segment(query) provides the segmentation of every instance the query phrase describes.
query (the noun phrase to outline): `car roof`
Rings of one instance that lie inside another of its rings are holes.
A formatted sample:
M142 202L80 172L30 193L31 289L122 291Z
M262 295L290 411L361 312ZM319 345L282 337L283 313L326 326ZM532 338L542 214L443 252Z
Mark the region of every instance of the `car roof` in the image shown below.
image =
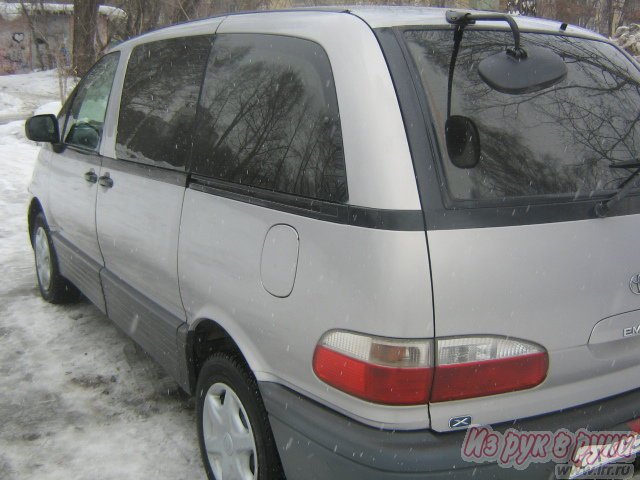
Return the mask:
M368 24L371 29L407 26L451 27L445 16L449 8L398 6L384 6L342 5L344 6L306 7L284 10L271 10L233 13L191 21L158 29L126 41L114 47L111 51L134 46L138 44L180 35L192 35L200 33L213 33L224 19L237 16L250 15L254 17L257 24L274 20L282 21L284 17L292 22L301 17L308 21L310 16L340 15L353 15ZM525 31L566 34L599 40L609 40L595 32L575 26L568 26L561 31L562 22L523 16L513 15L516 22L521 29ZM482 28L509 29L504 21L482 22ZM458 11L479 12L471 9L452 9Z
M373 28L378 28L417 25L434 26L450 26L445 17L447 11L451 10L478 13L482 11L467 9L461 9L426 7L398 6L355 6L353 7L344 7L351 13L360 17ZM553 33L559 32L563 22L526 16L512 15L521 29L531 31L541 31ZM595 32L574 26L568 26L566 32L601 39L605 38ZM505 22L483 22L483 25L495 25L499 27L504 26ZM498 13L496 12L482 12L486 13Z

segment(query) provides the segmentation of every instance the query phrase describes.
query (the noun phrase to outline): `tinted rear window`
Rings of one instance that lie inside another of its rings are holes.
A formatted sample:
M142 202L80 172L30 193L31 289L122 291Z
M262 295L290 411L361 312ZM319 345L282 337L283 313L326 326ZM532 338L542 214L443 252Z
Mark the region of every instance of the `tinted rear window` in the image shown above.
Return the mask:
M451 114L467 116L474 121L479 130L482 153L479 165L470 170L458 169L446 158L446 149L442 148L444 173L450 195L457 199L489 202L507 198L587 198L608 193L617 188L630 172L623 169L610 169L609 164L637 159L640 155L640 89L640 75L632 63L616 48L603 42L553 35L525 33L522 37L523 46L536 45L550 48L562 56L568 68L568 77L559 84L538 92L519 95L502 94L489 88L478 75L477 64L487 56L502 51L513 43L512 34L505 32L468 30L464 34L454 74ZM453 30L416 30L405 32L405 38L416 65L435 120L435 127L440 145L444 147L444 126L447 114L447 82L453 44Z
M347 202L348 195L339 112L332 72L327 55L319 45L308 40L272 35L228 34L216 36L211 59L208 66L201 99L197 140L193 158L194 173L238 184L335 202Z

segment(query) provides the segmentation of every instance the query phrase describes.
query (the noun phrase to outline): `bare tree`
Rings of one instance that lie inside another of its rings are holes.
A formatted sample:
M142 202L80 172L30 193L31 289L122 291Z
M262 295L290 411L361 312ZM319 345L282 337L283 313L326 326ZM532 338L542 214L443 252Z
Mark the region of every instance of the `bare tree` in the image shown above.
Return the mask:
M41 44L48 45L44 34L37 29L32 16L34 4L30 3L26 3L22 0L20 2L22 13L26 19L29 26L33 44L34 44L36 55L40 68L44 69L49 66L45 64L40 47ZM42 1L41 1L35 5L35 9L43 9Z
M159 27L179 22L215 15L241 11L283 9L301 6L328 5L339 3L331 0L103 0L103 3L115 6L126 12L126 19L114 19L109 26L113 29L113 38L123 40ZM636 7L638 0L501 0L492 4L465 0L356 0L348 3L360 4L399 5L403 4L460 8L469 8L470 5L488 9L490 5L501 10L523 15L553 18L596 30L606 35L610 35L627 19L631 16L632 9Z
M617 28L622 24L624 18L624 14L627 10L627 5L633 3L626 0L590 0L581 2L578 8L583 11L583 16L584 21L579 23L582 25L597 31L606 36L612 36ZM571 9L576 0L566 0L563 4L565 10Z
M179 0L175 2L176 4L176 10L175 21L177 22L188 21L196 18L197 10L200 4L201 4L201 0Z
M542 16L549 18L554 18L584 27L595 30L606 36L611 36L615 31L625 21L625 15L629 15L633 5L637 5L637 0L538 0L538 13Z
M98 0L74 0L73 27L73 70L76 76L83 76L93 64L96 58L96 51L95 47L98 16Z
M69 74L66 59L61 51L52 51L46 29L42 29L43 23L35 20L39 17L44 17L46 12L43 0L36 2L27 3L23 0L19 0L22 13L26 20L30 31L39 68L45 69L56 68L57 72L60 99L63 103L67 95ZM43 56L43 49L45 54Z
M507 6L509 13L520 14L530 16L537 16L537 4L536 0L509 0Z

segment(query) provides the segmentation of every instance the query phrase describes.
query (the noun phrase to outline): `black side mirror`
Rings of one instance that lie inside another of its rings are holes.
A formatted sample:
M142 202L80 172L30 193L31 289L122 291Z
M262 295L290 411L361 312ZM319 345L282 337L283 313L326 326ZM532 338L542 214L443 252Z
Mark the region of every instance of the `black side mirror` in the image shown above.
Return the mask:
M480 160L480 138L478 130L475 124L469 117L455 115L448 118L445 124L445 131L447 150L450 160L456 167L466 169L476 168Z
M44 115L37 115L30 118L26 121L25 127L25 131L27 138L33 141L56 144L60 144L60 137L58 121L56 116L51 114Z

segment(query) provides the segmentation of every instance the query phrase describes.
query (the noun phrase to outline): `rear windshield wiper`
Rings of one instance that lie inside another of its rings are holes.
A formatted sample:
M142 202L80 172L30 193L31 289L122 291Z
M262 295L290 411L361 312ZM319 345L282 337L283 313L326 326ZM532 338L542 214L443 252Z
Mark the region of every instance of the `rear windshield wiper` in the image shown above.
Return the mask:
M633 161L620 162L609 165L609 168L616 169L635 169L620 185L617 192L611 196L608 200L599 202L595 207L595 212L596 216L603 218L607 216L622 200L628 196L635 186L633 181L640 173L640 160L631 160Z

